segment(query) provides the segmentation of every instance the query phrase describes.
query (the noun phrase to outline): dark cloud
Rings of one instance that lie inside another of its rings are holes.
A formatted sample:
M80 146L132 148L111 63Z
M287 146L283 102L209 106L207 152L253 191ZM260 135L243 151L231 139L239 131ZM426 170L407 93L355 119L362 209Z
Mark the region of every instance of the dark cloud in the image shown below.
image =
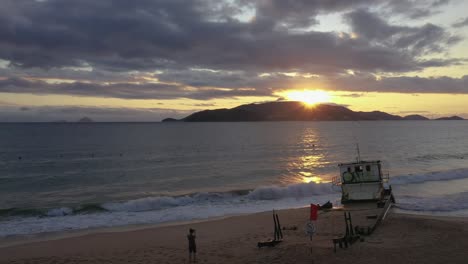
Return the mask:
M328 81L332 87L333 86L340 87L340 90L363 92L385 92L408 93L441 93L464 94L468 94L468 75L463 76L462 78L440 77L434 78L412 77L407 77L403 76L397 77L387 77L377 78L373 75L365 74L361 74L363 75L340 77Z
M417 19L427 17L439 13L439 8L450 3L452 0L392 0L390 1L382 1L384 8L390 10L390 12L385 12L388 14L398 14L411 19Z
M255 8L256 12L254 21L256 26L264 25L268 25L271 27L279 25L289 28L304 28L319 23L316 18L316 16L322 13L331 13L344 11L371 3L373 1L367 0L357 0L353 1L345 0L254 0L252 1L239 1L242 3L250 3L251 7Z
M404 114L417 114L432 113L429 111L419 110L416 110L412 111L400 111L397 113Z
M216 104L210 103L202 103L198 104L193 104L193 106L202 107L211 107L216 106Z
M6 0L0 19L0 57L19 67L26 68L37 67L48 69L56 67L89 65L100 70L113 71L168 69L185 69L189 67L201 67L232 70L267 71L302 70L321 73L335 72L348 68L370 71L389 71L396 72L416 70L420 67L418 58L390 45L382 46L375 43L340 37L333 32L321 32L307 31L300 33L292 32L282 24L309 25L318 13L346 11L373 2L368 0L349 1L345 0L282 1L278 0L238 1L255 10L255 18L249 22L243 22L234 18L240 11L228 2L200 0L189 1L175 0L143 0L137 1L115 0L95 0L72 1L50 0L46 1ZM434 26L429 28L415 28L406 40L401 37L401 41L427 49L429 45L421 40L426 39L433 42L431 51L438 52L435 48L447 44L443 30ZM394 28L388 26L375 29L390 29ZM440 41L434 37L444 36ZM426 34L435 36L427 39Z
M74 67L54 68L46 70L39 68L24 68L12 66L5 68L0 68L0 76L6 78L14 78L43 79L53 79L59 81L64 81L69 80L83 82L101 83L110 82L139 82L144 81L143 77L153 77L155 73L149 72L132 71L122 72L117 72L105 70L101 68Z
M103 84L76 82L74 83L62 83L56 84L43 81L33 81L22 78L8 78L10 79L0 80L0 92L13 93L47 94L59 94L83 96L110 97L132 99L161 99L176 98L184 93L181 87L176 85L145 83L147 84L120 83L114 84Z
M103 84L77 82L73 83L48 83L44 81L33 81L21 78L10 78L8 79L0 80L0 92L9 93L46 94L56 94L80 96L88 96L112 98L133 99L168 99L187 98L203 100L217 98L221 98L243 96L266 96L271 94L262 90L258 90L254 88L248 89L232 89L206 88L193 90L177 84L145 83L141 84L129 83Z
M24 79L10 79L0 80L0 92L12 93L45 94L58 94L80 96L88 96L109 97L127 99L172 99L183 98L201 100L206 100L220 98L232 98L246 96L276 96L277 92L291 88L294 83L298 87L315 87L319 84L323 83L330 89L334 90L360 92L389 92L412 93L445 93L468 94L468 75L461 78L442 77L434 78L410 77L382 77L378 80L373 74L363 73L357 73L353 75L347 75L341 74L333 76L308 78L300 76L290 77L278 73L263 77L247 75L246 76L238 75L244 78L240 83L219 81L219 85L224 83L224 88L214 87L186 87L179 85L174 85L151 83L142 84L128 83L108 84L108 85L84 83L68 83L52 84L41 81L31 81ZM357 97L362 95L353 93L344 96ZM215 83L218 77L213 77ZM207 79L211 75L204 75Z
M390 12L383 12L384 14L389 15L399 14L413 19L426 17L438 12L440 7L448 4L451 0L393 0L385 1L363 0L265 0L239 0L238 3L243 4L247 4L252 8L256 10L255 18L255 22L259 24L282 25L289 28L302 27L306 27L318 23L316 16L320 14L327 14L347 11L358 8L371 6L385 10L390 10Z
M357 98L364 96L364 94L354 93L350 94L346 94L340 95L340 97L344 97Z
M180 82L193 87L217 87L237 89L250 88L248 89L268 90L271 92L280 89L285 89L304 80L304 79L285 75L284 73L269 73L263 76L255 72L235 71L221 71L197 70L184 70L182 71L170 71L155 75L160 80L166 82Z
M388 48L393 47L398 48L401 52L406 51L406 56L413 58L416 56L434 53L440 53L445 51L452 45L460 41L460 37L454 36L441 27L431 24L426 24L420 27L398 26L389 24L381 17L377 14L364 9L359 9L347 14L346 17L355 32L366 41L370 41L374 43ZM420 66L427 66L428 65L420 61ZM443 65L447 65L448 61L444 61ZM437 64L433 64L430 66L437 66Z
M456 28L460 28L463 27L468 26L468 17L464 19L457 22L453 24L451 25Z

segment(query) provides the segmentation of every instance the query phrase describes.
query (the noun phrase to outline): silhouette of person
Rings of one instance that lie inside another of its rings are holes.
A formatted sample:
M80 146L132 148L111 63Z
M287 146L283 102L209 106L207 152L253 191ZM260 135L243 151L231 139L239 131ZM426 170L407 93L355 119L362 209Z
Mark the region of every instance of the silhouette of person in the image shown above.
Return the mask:
M191 262L193 260L195 262L197 262L196 257L196 245L195 238L196 240L195 230L191 228L189 230L189 235L188 233L187 237L189 244L189 262ZM193 259L192 258L193 256Z

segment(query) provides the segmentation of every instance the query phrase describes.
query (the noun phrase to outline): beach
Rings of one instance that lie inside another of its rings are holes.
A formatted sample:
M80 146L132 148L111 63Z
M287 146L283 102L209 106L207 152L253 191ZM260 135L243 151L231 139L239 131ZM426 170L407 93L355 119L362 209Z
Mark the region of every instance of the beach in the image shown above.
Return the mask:
M363 237L363 241L358 241L346 249L338 248L335 254L331 240L334 236L343 232L344 222L341 212L320 212L316 225L317 232L311 241L305 230L305 225L309 216L309 208L278 210L281 225L286 228L297 227L297 230L283 230L283 242L272 248L257 248L257 242L273 238L273 224L271 212L234 216L220 219L131 230L127 229L107 231L99 230L86 234L31 242L26 239L17 238L15 243L25 243L5 247L6 239L2 240L3 245L0 249L0 263L188 263L188 245L186 236L189 228L195 228L197 237L198 263L466 263L468 242L468 218L426 216L390 213L372 235Z

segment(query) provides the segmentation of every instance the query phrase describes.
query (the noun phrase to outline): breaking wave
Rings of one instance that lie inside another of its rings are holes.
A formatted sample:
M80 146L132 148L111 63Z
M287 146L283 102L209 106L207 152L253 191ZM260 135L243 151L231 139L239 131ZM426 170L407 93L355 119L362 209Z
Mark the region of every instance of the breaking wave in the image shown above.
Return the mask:
M119 201L54 208L34 209L11 208L0 210L0 237L6 236L81 229L143 224L156 224L168 222L186 221L238 214L259 212L274 209L282 209L302 207L312 203L323 203L329 200L336 204L340 199L340 191L327 182L319 184L311 182L294 184L286 186L262 186L252 190L239 190L227 192L212 192L196 193L179 196L167 196L149 197L125 201ZM446 212L468 209L468 192L462 192L441 196L418 197L407 193L398 193L399 186L410 184L422 184L426 182L458 180L468 178L468 168L447 171L395 176L391 178L390 182L396 191L397 207L403 210L426 212Z
M422 183L432 181L442 181L462 179L468 178L468 168L462 168L464 169L459 169L444 171L424 173L422 174L407 175L395 176L391 178L390 183L394 185L413 184Z
M421 212L448 212L464 210L468 209L468 192L464 192L455 194L430 197L426 197L404 196L399 198L400 202L396 203L396 207L403 210Z
M0 210L0 237L5 236L80 229L89 228L108 227L139 224L155 224L167 222L195 220L228 215L259 212L273 209L283 209L301 207L311 203L323 203L329 200L337 199L339 195L332 189L330 184L300 183L287 186L276 186L260 187L253 190L241 190L226 192L196 193L188 195L169 197L171 196L149 197L126 201L82 205L74 207L65 207L46 209L23 209L13 208Z

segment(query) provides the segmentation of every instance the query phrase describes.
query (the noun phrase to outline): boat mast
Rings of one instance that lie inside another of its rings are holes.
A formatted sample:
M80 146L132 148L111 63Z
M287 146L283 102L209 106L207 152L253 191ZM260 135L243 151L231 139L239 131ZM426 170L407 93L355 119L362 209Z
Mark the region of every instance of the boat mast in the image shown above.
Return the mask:
M359 147L359 143L356 143L357 157L357 162L360 163L361 162L360 151Z

